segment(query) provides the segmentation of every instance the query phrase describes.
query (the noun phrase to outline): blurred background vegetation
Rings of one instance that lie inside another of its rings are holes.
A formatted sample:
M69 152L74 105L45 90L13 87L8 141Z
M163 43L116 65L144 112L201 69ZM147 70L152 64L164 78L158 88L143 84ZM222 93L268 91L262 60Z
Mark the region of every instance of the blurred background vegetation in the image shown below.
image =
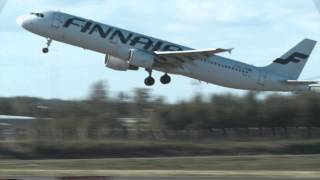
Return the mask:
M25 159L30 158L88 158L111 157L140 157L163 156L216 155L263 154L320 154L320 94L314 93L283 95L276 94L264 95L249 91L246 95L238 96L229 94L221 95L204 96L197 94L189 100L172 103L166 102L165 98L154 95L147 89L135 89L133 95L121 91L115 96L111 96L106 82L100 81L93 84L87 99L70 101L72 100L45 99L26 97L0 98L0 114L19 117L9 119L5 116L0 119L0 157Z

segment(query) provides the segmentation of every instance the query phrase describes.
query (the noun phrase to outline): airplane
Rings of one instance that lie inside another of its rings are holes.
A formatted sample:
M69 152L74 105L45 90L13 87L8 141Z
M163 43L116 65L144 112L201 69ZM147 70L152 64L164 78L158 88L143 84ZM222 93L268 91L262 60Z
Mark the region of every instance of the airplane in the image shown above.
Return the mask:
M146 86L151 86L155 84L155 79L151 76L154 70L165 73L160 79L161 84L169 84L171 80L170 74L181 75L205 82L236 89L259 91L278 91L282 92L301 91L316 91L320 90L319 81L299 80L298 79L314 48L317 42L310 39L304 39L294 47L282 56L274 60L270 65L263 67L258 67L230 59L220 56L221 53L231 53L232 49L219 48L215 49L205 49L197 50L148 36L133 32L109 25L106 25L95 21L56 11L44 11L40 12L34 12L18 17L17 21L20 26L33 33L44 37L48 40L46 47L42 49L43 53L48 53L52 41L56 41L94 51L105 55L105 64L108 68L119 71L137 70L141 68L145 69L149 74L144 82Z

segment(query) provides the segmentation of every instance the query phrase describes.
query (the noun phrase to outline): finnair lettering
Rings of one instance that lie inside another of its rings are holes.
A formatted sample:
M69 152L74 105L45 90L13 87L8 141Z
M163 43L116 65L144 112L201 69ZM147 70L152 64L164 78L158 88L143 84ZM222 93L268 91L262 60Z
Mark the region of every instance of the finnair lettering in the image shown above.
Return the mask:
M92 35L96 33L102 38L112 40L110 41L119 40L121 43L126 44L135 47L139 46L138 45L142 46L144 50L155 51L181 51L184 49L176 45L157 40L154 39L149 37L136 34L126 31L119 29L118 29L104 25L98 24L94 22L74 17L76 18L71 18L65 21L64 25L62 26L65 28L69 28L70 26L74 26L79 27L80 31L80 32Z

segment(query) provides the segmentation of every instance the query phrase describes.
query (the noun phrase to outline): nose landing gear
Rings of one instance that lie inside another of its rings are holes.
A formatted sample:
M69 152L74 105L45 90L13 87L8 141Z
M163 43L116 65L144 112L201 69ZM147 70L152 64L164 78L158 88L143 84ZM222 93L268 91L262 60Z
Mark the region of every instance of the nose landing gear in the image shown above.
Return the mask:
M44 49L43 47L42 51L45 55L46 54L49 52L49 48L52 42L52 39L48 38L47 41L47 45Z

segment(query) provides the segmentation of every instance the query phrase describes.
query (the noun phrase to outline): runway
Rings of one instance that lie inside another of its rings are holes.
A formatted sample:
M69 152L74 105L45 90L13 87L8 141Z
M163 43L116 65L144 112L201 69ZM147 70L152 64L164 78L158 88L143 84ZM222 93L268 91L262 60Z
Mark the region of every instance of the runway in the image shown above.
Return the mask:
M19 180L299 180L299 178L256 178L252 177L248 178L249 177L233 178L213 177L62 177L58 178L48 177L7 177L5 178L0 178L0 180L6 180L10 179Z
M273 180L278 179L282 180L301 179L319 179L320 175L320 171L196 171L162 170L25 170L12 170L8 169L6 170L0 170L0 180L4 179L27 180L98 180Z
M143 177L139 178L111 178L108 180L278 180L276 179L283 180L291 180L293 179L284 178L286 179L280 178L282 179L276 178L226 178L220 177L222 178L215 177L217 178L203 177L171 177L163 178L165 177L160 178L150 177ZM297 180L299 179L295 179L293 180Z

